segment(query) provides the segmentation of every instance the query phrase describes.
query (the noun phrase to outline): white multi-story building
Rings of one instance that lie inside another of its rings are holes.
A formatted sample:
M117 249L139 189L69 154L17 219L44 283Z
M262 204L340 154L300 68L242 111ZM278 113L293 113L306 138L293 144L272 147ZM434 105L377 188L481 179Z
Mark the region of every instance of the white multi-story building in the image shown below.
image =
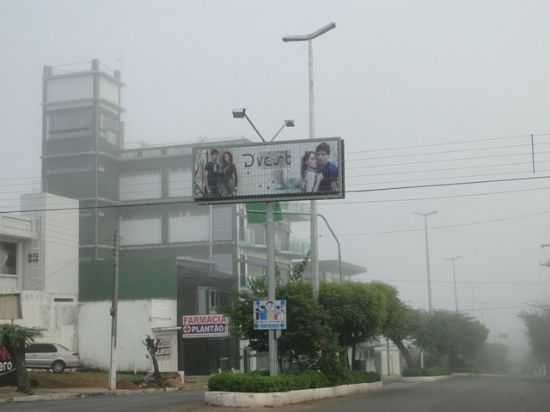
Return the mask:
M22 210L30 211L19 215L6 214L0 215L0 293L20 293L23 318L15 321L19 324L44 330L39 340L62 344L74 350L78 347L76 328L78 315L78 241L79 231L78 202L64 197L43 193L22 195L21 202Z

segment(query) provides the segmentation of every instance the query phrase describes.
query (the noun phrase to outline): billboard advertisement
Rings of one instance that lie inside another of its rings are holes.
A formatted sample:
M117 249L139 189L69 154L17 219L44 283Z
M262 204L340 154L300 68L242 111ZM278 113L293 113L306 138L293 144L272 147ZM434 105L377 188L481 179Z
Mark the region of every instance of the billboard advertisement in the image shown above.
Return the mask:
M345 197L344 176L344 153L343 140L339 138L327 138L277 142L273 143L226 145L197 147L193 148L193 196L195 201L206 203L238 203L250 201L291 200L302 200L324 198L341 198Z
M213 314L209 315L184 315L182 325L182 338L204 338L227 337L229 336L229 324L228 319L222 314Z
M9 385L13 385L16 383L15 376L15 365L12 358L10 354L7 350L5 346L0 346L0 386Z
M267 299L265 300L255 300L253 308L254 325L254 329L259 330L286 330L287 326L286 315L286 300L271 300Z

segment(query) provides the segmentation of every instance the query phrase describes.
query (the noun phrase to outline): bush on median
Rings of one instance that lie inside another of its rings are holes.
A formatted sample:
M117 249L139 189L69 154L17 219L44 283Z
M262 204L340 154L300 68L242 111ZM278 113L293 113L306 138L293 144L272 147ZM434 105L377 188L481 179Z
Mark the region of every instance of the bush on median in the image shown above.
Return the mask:
M310 389L333 386L330 379L323 373L315 371L306 371L301 373L289 374L283 374L276 376L268 376L257 372L247 373L223 373L214 375L209 378L208 385L209 391L250 392L262 393L269 392L284 392L294 390ZM345 384L366 383L375 382L380 380L380 375L373 372L351 372L345 382L341 382L338 384Z
M450 373L449 368L437 367L430 368L407 368L402 371L402 377L416 377L423 376L427 377L432 376L438 376L449 375Z

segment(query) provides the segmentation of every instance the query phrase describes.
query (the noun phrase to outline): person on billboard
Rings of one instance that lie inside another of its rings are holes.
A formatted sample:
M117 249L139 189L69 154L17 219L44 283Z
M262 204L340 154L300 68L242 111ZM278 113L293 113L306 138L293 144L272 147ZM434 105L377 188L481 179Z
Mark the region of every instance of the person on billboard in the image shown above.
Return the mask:
M233 156L231 152L225 151L222 156L221 163L221 179L220 192L221 196L228 197L234 196L236 193L238 182L238 178L236 169L235 165L233 161Z
M302 158L301 167L301 188L303 192L309 193L313 193L318 191L319 185L321 181L321 174L318 169L316 153L312 151L306 151Z
M206 184L205 191L208 197L219 197L219 190L221 178L222 171L221 170L221 166L218 161L219 153L218 149L212 149L210 153L210 159L207 163L205 167L206 177L205 175Z
M316 149L316 154L318 170L322 177L319 185L318 192L338 192L338 167L329 160L330 154L330 148L329 144L323 142L318 145Z

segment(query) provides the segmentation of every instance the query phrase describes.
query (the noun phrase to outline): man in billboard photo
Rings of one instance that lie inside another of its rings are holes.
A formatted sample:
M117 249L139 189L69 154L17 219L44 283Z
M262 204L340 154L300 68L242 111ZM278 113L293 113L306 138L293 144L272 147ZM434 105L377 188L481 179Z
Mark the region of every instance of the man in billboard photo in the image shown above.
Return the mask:
M312 151L306 151L302 158L301 165L301 188L303 192L308 193L313 193L317 192L322 178L322 176L318 168L316 153Z
M316 149L316 154L318 170L321 175L321 180L319 184L318 192L338 192L338 167L329 160L330 154L330 148L329 144L323 142L318 145Z
M208 197L220 197L219 189L221 185L222 172L220 163L218 162L219 152L217 149L212 149L210 153L210 159L207 163L205 167L205 176L204 178L206 182L205 192Z
M220 193L221 197L231 197L235 195L237 190L238 183L238 179L237 172L233 159L232 153L228 151L224 151L222 155L221 162L221 166Z

